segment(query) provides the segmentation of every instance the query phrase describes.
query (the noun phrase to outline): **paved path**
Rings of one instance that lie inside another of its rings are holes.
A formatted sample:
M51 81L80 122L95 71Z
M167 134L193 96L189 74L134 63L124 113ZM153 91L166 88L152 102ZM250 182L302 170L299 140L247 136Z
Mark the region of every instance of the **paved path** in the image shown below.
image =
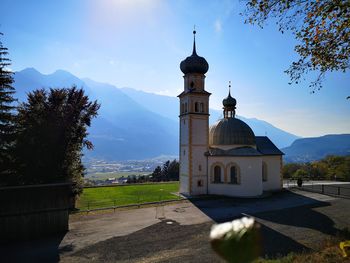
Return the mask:
M264 250L266 254L271 255L281 254L291 251L297 251L317 248L323 240L330 236L336 235L337 231L350 226L350 200L336 198L316 193L304 192L296 190L295 192L287 192L276 194L266 198L256 199L221 198L221 199L189 201L170 205L117 212L113 214L86 216L75 222L71 222L71 230L66 236L61 244L61 249L69 245L73 250L60 254L64 262L74 260L81 261L83 253L78 250L84 251L84 255L97 255L97 259L106 260L99 252L105 248L118 241L119 246L131 238L150 236L150 228L158 234L152 238L154 244L160 243L155 250L159 251L165 241L157 241L157 236L166 233L169 227L167 223L171 225L175 224L178 232L187 233L189 239L176 241L186 243L201 235L202 245L207 248L206 256L200 260L205 262L219 260L209 249L208 236L211 225L216 222L222 222L246 215L252 216L263 225L263 235L267 237L264 243ZM183 247L177 258L184 259L189 252ZM130 253L123 260L138 262L140 257L134 258ZM153 258L148 254L144 254L142 248L138 248L142 259ZM198 227L199 234L195 235L188 229ZM167 233L168 239L178 239L171 233ZM161 260L165 260L166 256L154 252ZM193 245L192 249L200 249L197 245ZM115 256L122 261L123 257ZM280 245L275 245L276 240ZM134 242L132 246L137 247ZM100 246L96 246L100 241Z
M222 262L212 251L208 239L210 228L213 223L222 222L246 215L255 217L262 225L262 232L264 239L262 243L264 255L274 256L292 251L299 251L318 248L325 238L333 236L346 227L350 228L350 200L332 197L316 193L297 191L277 193L265 198L257 199L219 198L207 200L188 201L162 206L86 215L81 215L78 219L75 215L70 222L70 231L61 239L39 243L35 246L32 242L20 250L24 256L28 250L33 257L40 255L47 262L102 262ZM30 257L25 257L28 263ZM6 249L11 252L11 248Z
M70 230L61 243L61 248L67 246L74 247L74 251L95 243L105 240L112 237L124 236L158 223L163 219L173 220L177 222L181 225L193 225L208 222L221 222L229 220L233 218L239 217L243 214L254 214L267 211L271 211L335 200L335 198L315 193L303 192L301 194L287 193L282 194L260 199L239 199L233 198L195 201L191 202L187 201L177 204L120 211L114 213L90 215L84 215L70 223Z

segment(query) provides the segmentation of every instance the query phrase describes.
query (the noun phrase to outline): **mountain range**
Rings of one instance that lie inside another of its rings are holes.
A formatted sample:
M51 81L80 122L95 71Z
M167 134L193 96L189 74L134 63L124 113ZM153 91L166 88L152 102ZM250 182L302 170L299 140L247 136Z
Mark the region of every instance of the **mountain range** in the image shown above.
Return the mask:
M93 100L97 100L101 105L98 117L94 119L89 130L89 137L95 146L93 151L85 151L86 158L112 160L143 159L163 155L178 155L178 99L174 97L164 96L128 88L118 88L109 84L97 82L87 78L81 79L64 70L58 70L51 74L45 75L31 67L15 73L15 80L16 96L20 102L26 100L27 93L39 88L55 88L76 86L83 88L88 96ZM299 137L276 127L267 122L253 118L246 118L237 116L250 126L256 135L266 135L280 148L289 146ZM222 117L221 111L210 109L210 124L216 121Z
M298 139L293 142L291 146L281 149L285 154L284 162L308 162L322 159L328 155L350 155L350 134L337 134L335 135L327 135L319 137L311 138L306 138Z

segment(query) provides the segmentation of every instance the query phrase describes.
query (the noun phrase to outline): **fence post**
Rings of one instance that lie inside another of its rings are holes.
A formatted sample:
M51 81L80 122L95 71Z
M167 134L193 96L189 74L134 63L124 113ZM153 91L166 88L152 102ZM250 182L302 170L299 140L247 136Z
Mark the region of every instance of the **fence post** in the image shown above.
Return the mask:
M91 211L90 210L90 201L88 201L88 207L87 212Z
M338 195L340 195L340 187L338 185Z
M324 185L322 183L322 195L324 192Z
M115 199L113 200L114 204L114 211L115 213L116 205L116 200Z

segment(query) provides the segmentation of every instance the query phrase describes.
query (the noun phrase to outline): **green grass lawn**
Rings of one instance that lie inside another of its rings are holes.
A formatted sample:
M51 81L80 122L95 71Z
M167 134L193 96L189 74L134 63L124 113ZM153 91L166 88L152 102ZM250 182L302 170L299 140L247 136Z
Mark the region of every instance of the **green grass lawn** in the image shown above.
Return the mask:
M138 204L147 202L151 202L168 200L180 198L172 193L179 192L179 182L174 183L160 183L140 185L115 186L111 187L105 187L85 188L78 201L77 206L80 210L84 210L97 208L110 207L115 205L118 206L132 204Z

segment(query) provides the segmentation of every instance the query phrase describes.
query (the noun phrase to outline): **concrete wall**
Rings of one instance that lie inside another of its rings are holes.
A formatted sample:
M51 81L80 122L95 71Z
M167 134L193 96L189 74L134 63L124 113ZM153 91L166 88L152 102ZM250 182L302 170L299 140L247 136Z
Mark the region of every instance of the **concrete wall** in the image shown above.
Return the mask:
M71 184L51 184L49 185L41 185L10 187L4 187L0 188L0 243L5 243L11 241L30 239L64 232L68 231L69 209L72 203L72 197Z
M281 162L281 156L263 156L261 160L265 162L267 169L267 181L263 181L263 190L266 191L277 191L282 189Z
M262 158L260 157L208 157L209 177L209 194L225 195L229 196L248 197L258 196L262 194ZM229 179L230 175L230 167L234 162L239 168L240 184L231 184ZM214 173L213 167L218 164L222 167L224 167L224 171L222 171L223 183L213 183Z

